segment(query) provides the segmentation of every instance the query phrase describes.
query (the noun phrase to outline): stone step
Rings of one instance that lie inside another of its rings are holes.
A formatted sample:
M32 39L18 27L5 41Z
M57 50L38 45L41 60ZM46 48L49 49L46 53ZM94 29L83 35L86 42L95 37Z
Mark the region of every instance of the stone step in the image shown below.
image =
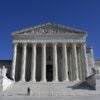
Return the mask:
M64 95L89 95L96 94L100 94L100 86L98 87L96 91L92 90L80 89L73 89L70 87L74 85L75 84L77 83L75 82L52 82L54 83L48 82L49 83L45 82L44 83L42 82L35 82L37 83L31 82L17 82L13 84L8 88L7 89L7 90L2 92L2 95L27 95L27 90L29 86L31 95L34 95L39 96L37 95L45 96L43 95L49 96ZM100 84L99 81L98 84Z

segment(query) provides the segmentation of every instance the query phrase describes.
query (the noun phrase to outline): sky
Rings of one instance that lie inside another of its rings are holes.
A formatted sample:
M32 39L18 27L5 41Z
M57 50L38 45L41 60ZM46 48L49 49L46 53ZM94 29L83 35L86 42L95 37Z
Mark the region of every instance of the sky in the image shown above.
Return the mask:
M13 49L12 42L12 38L11 33L18 30L30 27L43 23L51 22L59 24L64 25L78 29L80 29L87 32L88 34L87 40L87 44L88 46L92 46L94 50L94 55L95 59L100 59L100 18L100 0L0 0L0 60L12 59Z

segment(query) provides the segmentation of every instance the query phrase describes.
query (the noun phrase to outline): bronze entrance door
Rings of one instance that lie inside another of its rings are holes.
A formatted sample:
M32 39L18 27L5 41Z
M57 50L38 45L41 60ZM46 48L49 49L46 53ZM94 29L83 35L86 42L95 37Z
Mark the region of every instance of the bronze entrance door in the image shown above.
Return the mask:
M53 79L53 65L47 65L46 68L46 77L47 81L52 81Z

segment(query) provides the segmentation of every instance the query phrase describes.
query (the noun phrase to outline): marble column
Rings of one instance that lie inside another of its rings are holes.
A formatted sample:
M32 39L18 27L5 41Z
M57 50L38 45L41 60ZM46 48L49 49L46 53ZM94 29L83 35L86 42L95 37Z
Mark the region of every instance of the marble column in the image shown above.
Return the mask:
M42 62L41 75L41 81L44 82L46 81L46 43L43 43L42 46Z
M68 47L67 51L68 53L68 71L69 81L73 80L72 79L72 74L71 74L72 72L71 67L72 69L71 64L72 60L71 57L72 59L71 54L72 54L71 51L72 50L71 47ZM71 45L70 44L70 46L71 46Z
M12 49L14 49L13 53L13 57L12 68L12 74L11 72L12 76L11 74L13 80L15 80L15 71L16 65L17 53L17 45L19 44L15 43L14 44L14 48Z
M21 64L22 62L21 67L21 81L25 81L25 74L26 64L26 60L27 48L27 44L25 42L22 46L22 60Z
M55 42L53 45L53 81L58 81L58 69L57 56L57 44Z
M67 44L63 43L65 44L62 44L62 52L63 56L62 54L63 58L63 80L65 81L69 81L68 74L68 63L67 59L68 61L67 56Z
M35 43L33 44L32 45L32 53L31 66L31 81L34 81L35 83L36 79L36 43Z
M82 60L81 49L81 45L79 43L77 55L78 57L78 67L79 75L79 79L82 80Z
M72 44L73 56L74 65L76 70L75 72L76 76L76 80L80 80L79 79L78 66L77 53L76 48L76 44Z
M87 59L86 48L86 44L84 42L82 45L82 52L83 50L82 54L84 63L84 66L83 67L85 68L84 79L87 75L88 77L88 64Z
M91 60L91 65L93 69L95 67L95 63L94 60L95 62L94 58L93 47L90 47Z

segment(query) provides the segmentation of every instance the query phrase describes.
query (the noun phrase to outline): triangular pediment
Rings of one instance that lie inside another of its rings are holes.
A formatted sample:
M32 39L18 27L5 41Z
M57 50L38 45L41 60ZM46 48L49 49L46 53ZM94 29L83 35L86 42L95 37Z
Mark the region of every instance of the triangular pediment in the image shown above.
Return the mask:
M74 33L79 34L79 33L83 34L81 33L85 34L86 33L80 30L75 29L61 25L52 23L44 23L46 24L42 24L35 26L34 26L30 28L24 29L13 33L16 34L64 34L68 33L66 34L70 33Z

